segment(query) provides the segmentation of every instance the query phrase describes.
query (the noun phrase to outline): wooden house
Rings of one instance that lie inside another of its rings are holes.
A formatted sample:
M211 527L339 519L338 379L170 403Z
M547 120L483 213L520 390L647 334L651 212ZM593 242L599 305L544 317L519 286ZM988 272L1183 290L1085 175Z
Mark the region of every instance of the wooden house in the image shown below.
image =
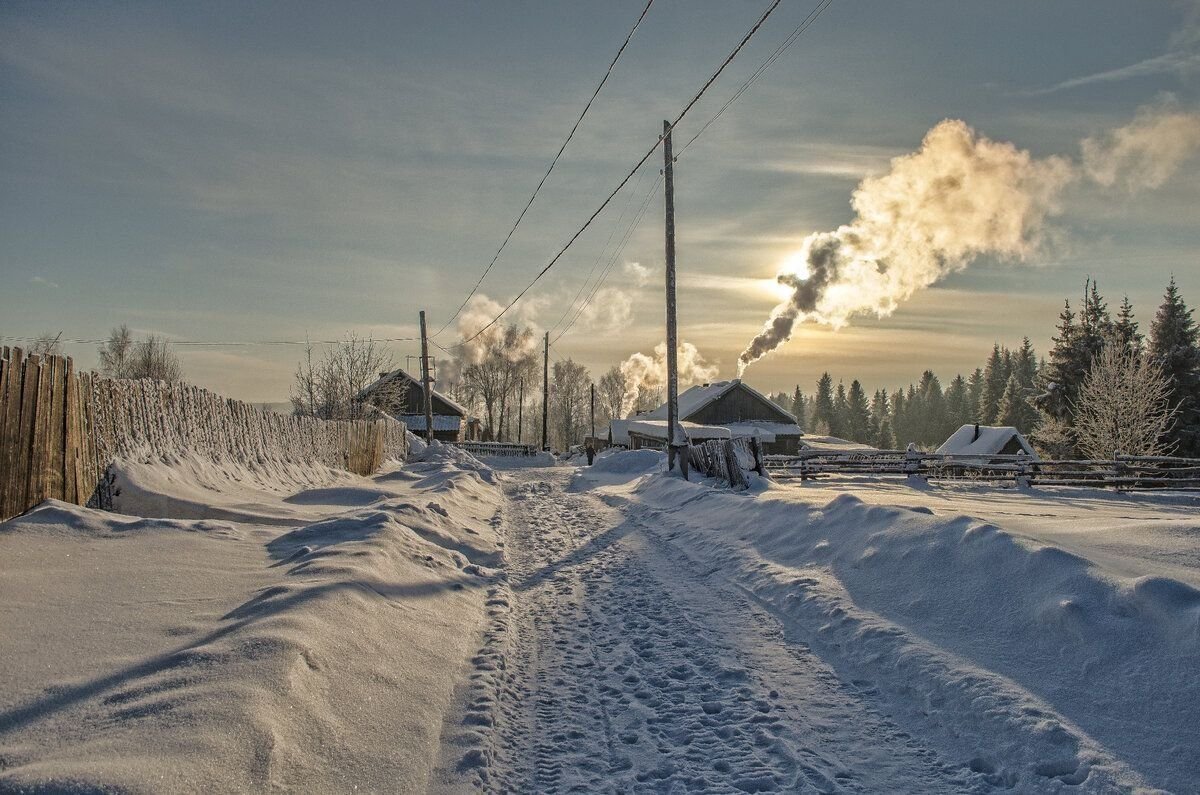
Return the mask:
M426 424L424 412L424 388L420 381L401 369L382 373L377 380L362 390L357 399L373 406L405 423L409 430L421 438L425 438ZM480 423L477 418L470 417L466 409L455 401L433 389L431 395L433 422L433 436L435 440L446 442L477 441L480 436Z
M751 437L757 438L766 454L796 454L802 433L794 416L739 379L696 385L679 395L679 421L705 427L717 426L728 429L732 438ZM650 412L629 419L634 421L667 419L667 408L665 404ZM628 425L621 429L628 433ZM612 442L617 443L616 433Z

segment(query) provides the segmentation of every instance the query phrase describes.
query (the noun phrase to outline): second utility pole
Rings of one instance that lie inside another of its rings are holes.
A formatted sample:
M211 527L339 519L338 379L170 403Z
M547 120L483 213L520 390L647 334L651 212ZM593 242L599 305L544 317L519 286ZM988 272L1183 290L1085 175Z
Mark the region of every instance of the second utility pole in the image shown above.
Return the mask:
M680 469L684 479L688 478L686 440L677 432L678 420L677 328L676 313L675 232L673 186L672 128L669 121L664 120L663 146L664 158L666 258L665 267L667 359L667 402L668 406L667 433L668 471L673 470L677 454L680 459Z
M546 332L545 339L543 377L543 395L542 418L542 437L541 448L543 451L548 450L548 399L549 393L548 362L549 340L549 332Z
M433 440L432 413L432 391L431 386L433 380L430 375L426 323L425 311L421 310L420 315L421 349L422 378L424 411L426 428L426 444L431 444Z

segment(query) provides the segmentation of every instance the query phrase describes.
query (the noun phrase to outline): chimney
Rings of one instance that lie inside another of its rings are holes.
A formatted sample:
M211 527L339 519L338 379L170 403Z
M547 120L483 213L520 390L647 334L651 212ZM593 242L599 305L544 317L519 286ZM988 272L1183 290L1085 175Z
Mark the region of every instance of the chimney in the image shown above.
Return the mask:
M974 431L972 441L973 442L977 441L980 436L980 427L979 423L974 423Z

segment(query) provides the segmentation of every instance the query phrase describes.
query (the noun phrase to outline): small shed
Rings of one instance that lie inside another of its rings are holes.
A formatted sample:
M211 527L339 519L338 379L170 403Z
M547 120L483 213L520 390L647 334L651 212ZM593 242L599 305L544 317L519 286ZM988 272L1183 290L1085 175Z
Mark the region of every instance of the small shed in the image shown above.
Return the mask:
M644 419L643 416L627 421L628 446L632 449L666 449L667 435L667 420ZM699 442L711 439L731 439L730 431L724 427L699 425L690 422L679 423L690 442Z
M1037 454L1024 435L1013 426L985 426L977 424L965 424L952 434L935 452L939 454L966 457L988 458L993 456L1012 455L1025 455L1035 461L1040 460Z

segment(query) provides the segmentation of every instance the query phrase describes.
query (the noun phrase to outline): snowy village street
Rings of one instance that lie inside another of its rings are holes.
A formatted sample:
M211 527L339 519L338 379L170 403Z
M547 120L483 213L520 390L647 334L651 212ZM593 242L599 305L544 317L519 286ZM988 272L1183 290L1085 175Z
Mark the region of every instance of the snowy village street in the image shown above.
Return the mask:
M964 792L987 786L962 760L944 759L881 715L869 682L844 682L798 638L786 638L776 620L716 570L693 565L656 521L657 511L630 506L613 507L590 493L570 491L573 469L516 470L507 475L505 521L511 602L506 670L496 701L492 762L476 772L485 790L518 792L599 791L833 792ZM478 704L489 705L491 695L481 690Z

